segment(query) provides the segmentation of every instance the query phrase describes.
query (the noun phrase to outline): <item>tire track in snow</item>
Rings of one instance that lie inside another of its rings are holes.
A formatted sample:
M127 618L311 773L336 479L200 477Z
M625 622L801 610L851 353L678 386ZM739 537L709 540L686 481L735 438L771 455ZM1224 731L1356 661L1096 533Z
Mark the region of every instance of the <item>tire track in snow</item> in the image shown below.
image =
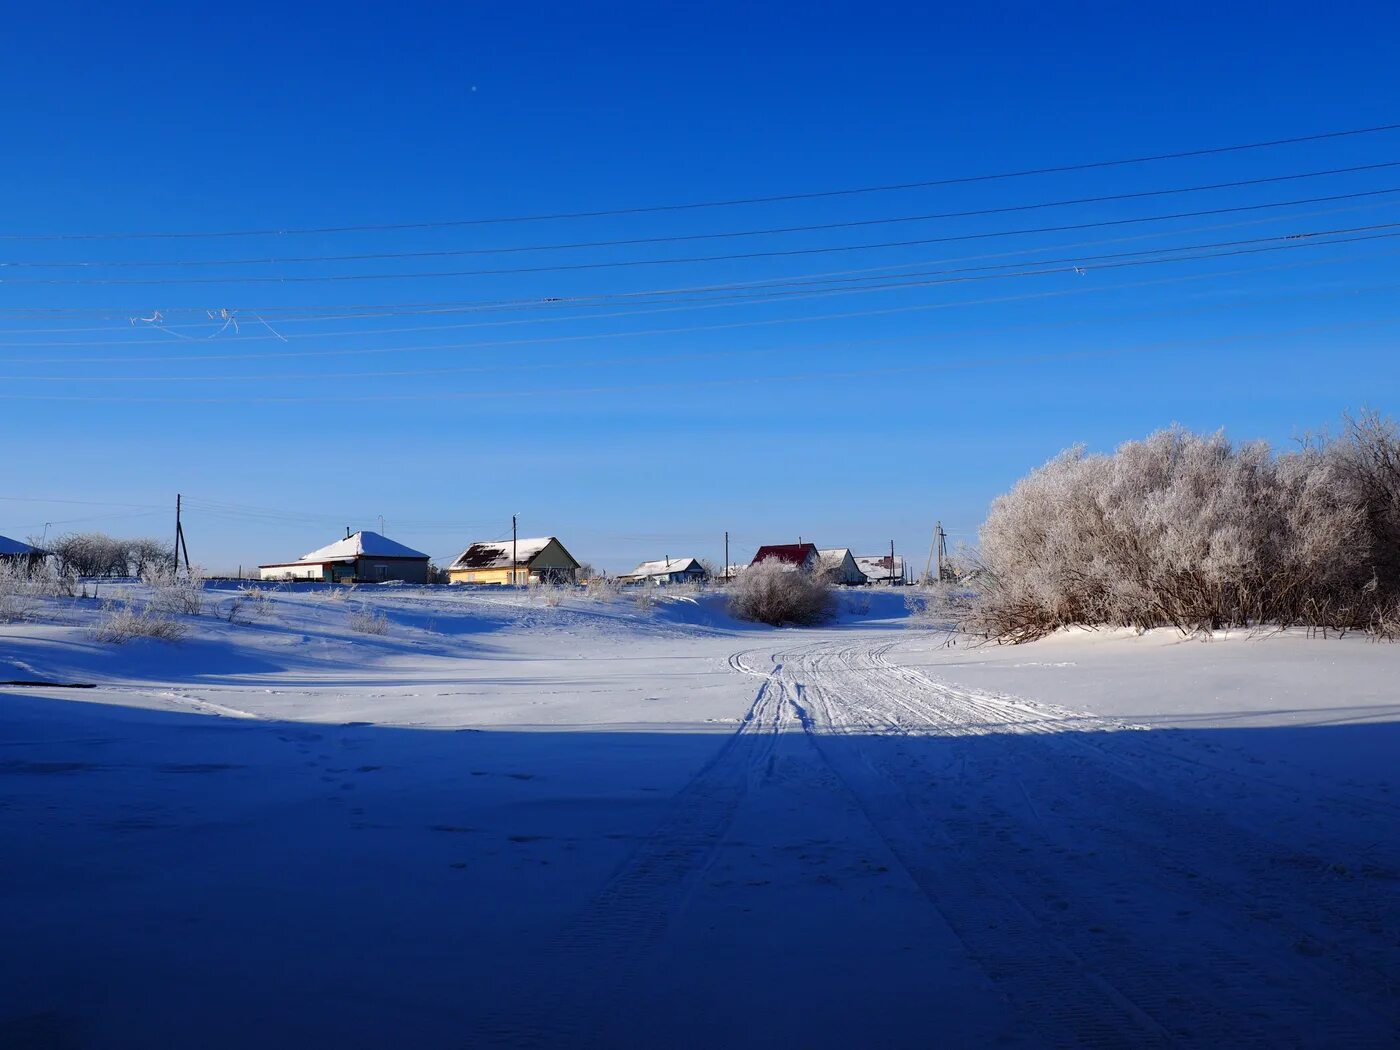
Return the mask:
M823 729L846 735L882 777L905 784L911 805L932 826L951 836L978 870L1002 877L1043 925L1180 1039L1198 1045L1276 1045L1282 1035L1310 1029L1329 1042L1365 1045L1383 1037L1388 1022L1367 1009L1329 1002L1316 989L1346 990L1359 1003L1385 1003L1384 978L1351 960L1325 966L1298 953L1311 942L1305 933L1296 941L1245 918L1262 904L1286 916L1297 873L1279 873L1268 847L1195 811L1184 812L1152 790L1151 769L1125 769L1123 760L1071 733L1053 733L1044 710L1026 702L960 690L889 662L885 647L828 647L788 661L788 673L808 675L807 695L827 694ZM900 747L898 738L921 733L952 738L942 750L962 753L954 785L920 760L928 748ZM1146 930L1172 910L1191 915L1190 939L1174 929L1150 948L1112 933L1117 930ZM1056 812L1049 813L1068 843L1048 834L1024 782L1033 777ZM1118 863L1130 865L1128 879L1081 857L1085 836ZM1270 988L1269 1023L1247 1023L1239 1007ZM1122 727L1114 722L1078 725L1096 732ZM874 748L873 732L896 737ZM1372 891L1368 915L1374 918L1379 895ZM1243 855L1243 876L1229 871ZM1217 878L1222 865L1235 882Z
M479 1024L479 1037L471 1045L518 1046L599 1046L600 1033L615 1025L628 995L647 965L647 950L661 940L670 923L709 864L751 785L768 772L778 734L789 717L779 663L763 679L737 731L727 738L716 755L679 791L662 821L575 919L542 949L504 1007ZM731 668L740 669L738 653L729 660Z
M1027 1029L1037 1031L1050 1045L1107 1048L1168 1046L1172 1040L1152 1018L1103 976L1089 968L1060 938L1044 926L1010 887L975 862L939 823L927 820L905 783L891 775L861 742L878 716L848 703L846 692L833 687L830 669L807 676L792 666L798 654L783 654L785 673L793 676L792 699L809 740L851 792L872 827L977 963L1008 999ZM825 654L814 653L808 658L816 668L827 662ZM851 724L850 715L868 718L864 727Z

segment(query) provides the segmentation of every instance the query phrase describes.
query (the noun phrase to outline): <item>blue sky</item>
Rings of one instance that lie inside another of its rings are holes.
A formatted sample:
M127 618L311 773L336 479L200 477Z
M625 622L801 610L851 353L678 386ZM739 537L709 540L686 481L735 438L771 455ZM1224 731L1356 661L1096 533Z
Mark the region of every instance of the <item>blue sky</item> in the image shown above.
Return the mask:
M578 557L615 569L661 554L719 557L726 528L736 557L801 535L824 544L925 553L933 520L970 540L992 497L1066 445L1108 448L1173 422L1281 443L1363 406L1394 411L1400 270L1400 166L1210 190L1190 188L1400 162L1400 131L1062 174L784 202L482 225L249 236L52 238L53 234L196 233L411 224L623 209L908 183L1201 149L1400 122L1392 6L1179 6L1157 15L1120 4L939 9L931 5L403 5L249 5L192 16L184 6L130 13L57 4L11 14L0 40L3 139L0 295L0 532L166 532L176 491L187 494L190 554L214 570L297 556L352 527L377 528L443 558L521 518L522 534L558 534ZM664 237L706 239L530 252L529 247ZM1193 246L1251 240L1250 253L1205 259ZM1268 239L1361 227L1325 243ZM1011 208L999 214L893 222L911 216ZM908 274L904 288L859 288L884 274ZM404 277L429 272L534 268L534 272ZM746 236L714 236L816 224L838 228ZM756 283L748 298L693 289ZM1052 202L1136 193L1154 196L1045 207ZM678 264L659 259L792 252Z

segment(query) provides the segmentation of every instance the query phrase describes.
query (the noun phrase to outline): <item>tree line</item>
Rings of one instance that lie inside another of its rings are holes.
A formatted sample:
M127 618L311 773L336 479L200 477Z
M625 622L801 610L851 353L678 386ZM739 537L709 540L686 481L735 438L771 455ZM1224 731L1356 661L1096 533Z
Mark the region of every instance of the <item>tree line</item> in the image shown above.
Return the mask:
M1186 633L1254 624L1371 631L1386 637L1400 637L1400 433L1393 422L1369 412L1346 420L1341 433L1305 438L1294 450L1278 453L1261 441L1234 446L1221 432L1203 436L1175 426L1102 455L1071 447L1035 471L994 502L979 537L983 589L971 626L996 637L1025 641L1065 626L1177 627Z

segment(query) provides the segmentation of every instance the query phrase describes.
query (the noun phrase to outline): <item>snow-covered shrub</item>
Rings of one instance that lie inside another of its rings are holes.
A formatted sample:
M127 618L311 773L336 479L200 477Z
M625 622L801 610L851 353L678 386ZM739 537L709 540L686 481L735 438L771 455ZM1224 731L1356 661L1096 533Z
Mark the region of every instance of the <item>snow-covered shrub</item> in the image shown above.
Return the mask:
M1220 434L1201 436L1176 427L1121 446L1111 457L1072 448L1030 474L993 505L980 537L985 592L972 613L971 626L992 635L1021 641L1067 625L1174 626L1187 633L1254 623L1368 629L1380 608L1400 592L1400 479L1400 440L1392 425L1371 416L1353 422L1343 439L1310 442L1296 452L1276 456L1262 443L1234 446Z
M172 564L152 563L142 577L142 582L151 588L150 606L157 612L172 614L197 615L202 613L205 599L203 570L198 567L191 567L184 573L177 572Z
M584 589L588 598L595 601L606 601L616 596L620 591L620 586L615 579L601 575L594 575L588 579Z
M16 561L0 561L0 622L15 622L29 618L41 599L74 595L74 582L72 575L58 569L45 560L32 565Z
M822 578L774 559L768 559L747 569L729 588L729 611L737 618L776 625L811 625L828 621L835 613L835 597L832 587Z
M147 637L167 641L178 641L187 631L184 623L168 613L154 609L149 604L139 607L133 602L108 600L102 604L102 616L93 630L93 636L97 641L120 644L137 637Z
M258 621L270 615L272 604L269 591L258 587L244 586L229 601L225 617L229 623Z
M360 607L350 613L348 624L351 630L361 633L380 636L387 634L390 626L388 619L382 615L366 608Z

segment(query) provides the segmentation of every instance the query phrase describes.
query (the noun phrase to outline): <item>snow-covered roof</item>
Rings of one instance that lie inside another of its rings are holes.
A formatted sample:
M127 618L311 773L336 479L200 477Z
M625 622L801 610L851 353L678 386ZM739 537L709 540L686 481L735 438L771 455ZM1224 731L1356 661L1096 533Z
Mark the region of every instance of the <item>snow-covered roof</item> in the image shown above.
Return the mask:
M478 541L472 544L452 563L450 569L479 569L510 568L512 564L512 546L514 542L514 556L517 564L526 565L555 540L554 536L513 540Z
M336 561L350 561L361 556L428 560L430 556L371 531L361 531L303 555L297 562L281 563L286 565L322 563Z
M667 576L674 573L704 571L698 560L693 557L654 560L641 563L629 573L624 574L623 578L639 578L659 576Z
M894 579L902 579L904 574L904 561L902 556L894 556L893 572L891 572L891 555L882 555L878 556L856 556L855 560L858 567L868 578L881 580Z
M0 555L30 555L43 553L41 550L21 541L16 540L0 535Z
M818 549L818 555L821 567L825 569L839 567L851 552L849 548L837 548L833 549Z

